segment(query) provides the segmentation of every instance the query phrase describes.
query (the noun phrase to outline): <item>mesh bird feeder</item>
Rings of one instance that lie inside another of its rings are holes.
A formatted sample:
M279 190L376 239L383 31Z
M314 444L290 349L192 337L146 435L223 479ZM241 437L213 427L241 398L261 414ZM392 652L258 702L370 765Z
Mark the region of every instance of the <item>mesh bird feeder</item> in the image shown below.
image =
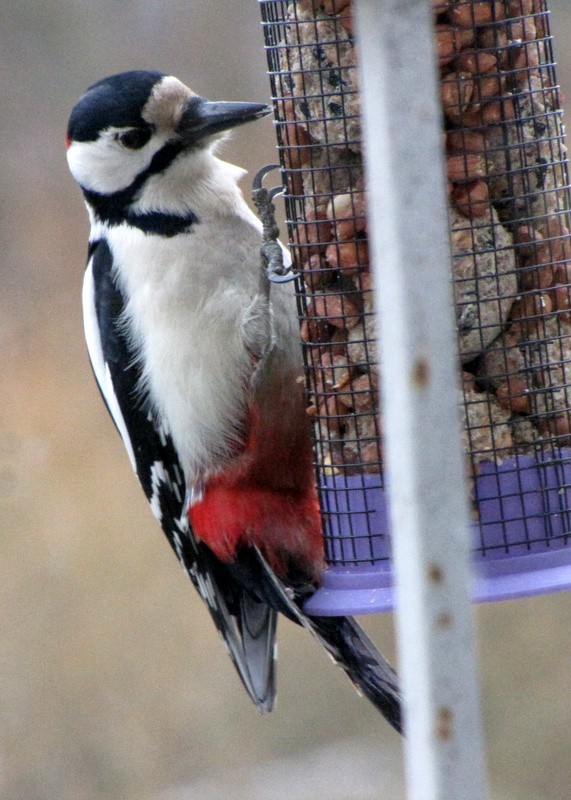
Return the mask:
M571 585L571 251L568 174L559 95L555 75L547 0L433 0L435 40L441 76L442 144L445 152L449 203L449 229L462 391L463 437L473 516L472 528L477 600L492 600L556 590ZM323 512L329 570L307 610L317 614L363 613L392 607L390 547L383 466L383 422L378 413L380 347L375 340L375 321L367 233L367 191L363 171L358 62L350 0L261 0L261 5L283 175L290 245L300 278L298 286L309 408L314 427L315 465Z

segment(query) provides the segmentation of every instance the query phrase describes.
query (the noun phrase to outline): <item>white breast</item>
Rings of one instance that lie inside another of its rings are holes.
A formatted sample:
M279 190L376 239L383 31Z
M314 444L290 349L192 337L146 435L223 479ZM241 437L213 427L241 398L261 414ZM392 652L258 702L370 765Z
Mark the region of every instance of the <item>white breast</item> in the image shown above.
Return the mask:
M126 321L142 363L146 390L154 408L171 434L187 477L190 481L215 468L232 452L234 443L243 441L243 424L246 416L247 386L252 373L251 357L245 348L241 330L244 313L258 290L260 271L259 252L261 239L259 223L246 206L238 190L234 188L232 203L215 203L215 214L199 197L189 198L199 220L190 233L168 238L146 235L139 230L125 227L111 229L107 234L120 284L127 298ZM290 316L290 293L280 288L287 300L278 302L281 316Z

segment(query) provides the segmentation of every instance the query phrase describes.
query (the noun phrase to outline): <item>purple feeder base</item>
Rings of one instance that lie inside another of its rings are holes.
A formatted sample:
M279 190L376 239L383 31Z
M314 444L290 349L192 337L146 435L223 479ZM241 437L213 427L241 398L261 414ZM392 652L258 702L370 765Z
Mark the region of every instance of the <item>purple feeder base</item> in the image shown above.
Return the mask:
M554 451L538 456L517 456L498 465L488 461L482 464L475 486L475 496L479 513L479 522L472 525L474 580L473 599L478 602L495 601L551 592L571 588L571 449ZM329 565L321 587L303 608L307 614L326 616L375 613L391 610L394 605L386 497L378 475L327 477L320 488L325 525L326 552Z

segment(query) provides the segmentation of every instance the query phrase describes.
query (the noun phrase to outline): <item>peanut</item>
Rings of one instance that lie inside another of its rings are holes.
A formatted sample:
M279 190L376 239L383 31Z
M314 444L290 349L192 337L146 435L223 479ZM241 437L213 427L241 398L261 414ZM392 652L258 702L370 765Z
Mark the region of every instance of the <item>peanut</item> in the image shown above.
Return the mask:
M368 294L372 291L373 287L373 275L369 272L361 272L356 279L357 287L364 295L364 304L366 305L369 299Z
M539 336L542 338L542 325L543 321L552 311L553 305L551 297L547 293L541 292L537 292L521 296L514 301L511 311L511 316L513 323L510 329L515 335L519 334L522 338L526 338L530 335Z
M539 267L533 266L520 268L519 273L521 288L525 291L539 291L548 289L553 285L554 279L553 269L550 265Z
M501 123L514 118L515 116L515 107L512 99L508 95L497 101L491 102L471 108L463 117L463 125L468 128L485 128L489 125Z
M530 399L526 382L523 377L515 375L510 375L505 382L500 384L496 390L496 395L499 405L503 408L515 413L520 413L524 414L530 412Z
M343 429L344 419L350 412L350 408L343 403L342 400L335 395L331 395L320 402L319 411L319 416L326 419L327 428L334 433L341 434Z
M470 73L461 71L452 73L441 80L441 100L444 114L451 121L455 123L460 123L462 119L463 114L472 102L474 91L474 83Z
M461 130L456 131L449 131L447 135L447 145L449 152L453 153L457 152L462 153L481 153L485 152L486 146L486 142L485 135L477 131Z
M459 51L473 43L475 38L474 32L469 29L462 29L448 25L438 24L435 26L436 34L436 45L438 61L440 66L444 66L451 62Z
M313 304L315 315L337 328L351 328L358 324L361 315L356 304L355 300L337 293L326 293L314 297Z
M378 390L372 374L364 374L354 379L352 383L351 388L353 395L353 406L356 411L361 411L376 410L378 403Z
M327 220L325 211L320 208L315 208L307 211L305 215L305 223L300 220L295 227L294 240L294 244L299 248L301 257L306 258L315 253L318 253L331 239L331 231L330 222Z
M568 312L571 308L571 288L568 286L560 285L556 285L551 290L550 294L555 310L559 312ZM569 314L565 314L564 319L569 319Z
M350 5L351 0L322 0L321 3L324 11L329 14L337 14L348 6Z
M456 5L451 9L450 15L453 22L458 26L468 28L480 26L488 23L504 19L504 13L502 4L491 0L482 0L479 2L465 3L463 2Z
M522 225L517 228L514 233L514 242L517 246L518 255L522 258L531 261L531 263L536 263L535 258L538 243L543 239L542 234L530 225Z
M328 219L332 221L336 239L341 241L353 239L357 235L366 231L367 222L366 217L366 201L365 194L361 192L356 192L352 194L342 194L333 196L327 206L326 215Z
M303 270L305 283L310 291L315 291L324 287L331 282L333 276L333 272L327 265L320 253L313 253L310 257L304 264Z
M490 72L497 69L497 59L492 53L480 51L469 51L460 53L457 58L456 63L458 69L471 75L479 75Z
M563 222L560 216L549 217L541 226L541 232L544 237L546 245L549 249L549 263L553 263L567 261L571 260L571 235L569 229Z
M481 180L477 180L470 183L456 185L452 192L452 199L459 212L470 219L487 217L491 214L489 198L489 190L485 181Z
M481 106L485 105L486 103L497 102L503 98L505 89L505 77L496 74L480 76L474 79L473 100L473 106L474 110Z
M492 26L478 30L477 43L482 49L490 51L497 51L498 64L502 68L506 68L508 56L506 50L508 43L508 32L505 27L499 28L495 26Z
M349 375L349 368L347 362L347 356L342 354L338 354L328 349L322 353L314 353L315 359L313 364L314 380L317 395L320 396L330 394L336 384L343 380L344 376Z
M287 178L289 193L303 195L303 180L300 172L295 172L311 162L311 140L306 129L296 118L294 100L287 99L278 105L278 111L286 123L281 126L284 139L284 160L288 171Z
M326 251L326 259L329 265L333 268L339 269L344 274L351 275L363 269L368 268L369 264L368 246L366 240L360 239L352 242L341 242L329 245Z
M323 343L328 341L330 336L329 326L326 320L320 319L313 316L307 316L303 321L300 332L302 342L315 344L316 343Z
M510 0L508 7L510 18L522 16L527 16L533 14L533 6L534 0Z
M571 261L565 259L565 261L556 265L553 270L554 283L564 285L571 285Z
M441 14L447 10L452 0L432 0L433 11L435 15Z
M532 46L523 45L517 50L511 66L512 71L516 73L515 77L518 82L528 82L531 70L535 70L539 64L539 57L536 44L532 44Z
M548 33L548 26L547 17L548 11L545 4L542 0L534 0L534 6L536 33L536 37L539 39L543 39L547 37Z
M448 157L446 162L447 170L447 179L453 183L458 183L477 180L484 175L484 168L483 159L479 156L475 154L457 154Z
M350 7L345 10L339 15L339 23L350 36L352 36L354 31L353 13Z

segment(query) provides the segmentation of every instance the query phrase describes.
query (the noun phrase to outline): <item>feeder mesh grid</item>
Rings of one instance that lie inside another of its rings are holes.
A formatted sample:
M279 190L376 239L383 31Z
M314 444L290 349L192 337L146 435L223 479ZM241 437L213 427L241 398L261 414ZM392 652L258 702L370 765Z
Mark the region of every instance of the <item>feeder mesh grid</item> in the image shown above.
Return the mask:
M568 226L569 190L559 92L556 82L546 0L433 0L435 40L441 76L442 141L446 156L452 270L463 393L463 435L480 555L499 549L510 555L539 541L546 546L566 544L571 521L571 475L564 448L570 445L571 317L571 241ZM315 467L323 503L329 563L347 565L373 560L374 539L366 488L383 485L382 421L377 412L379 383L377 347L367 239L366 203L361 144L359 77L350 0L301 0L290 2L260 1L283 173L289 238L295 266L302 274L298 293L310 415L314 423ZM352 545L336 543L336 516L342 516L350 529ZM362 487L360 512L348 514L348 493ZM502 533L488 540L488 526Z

